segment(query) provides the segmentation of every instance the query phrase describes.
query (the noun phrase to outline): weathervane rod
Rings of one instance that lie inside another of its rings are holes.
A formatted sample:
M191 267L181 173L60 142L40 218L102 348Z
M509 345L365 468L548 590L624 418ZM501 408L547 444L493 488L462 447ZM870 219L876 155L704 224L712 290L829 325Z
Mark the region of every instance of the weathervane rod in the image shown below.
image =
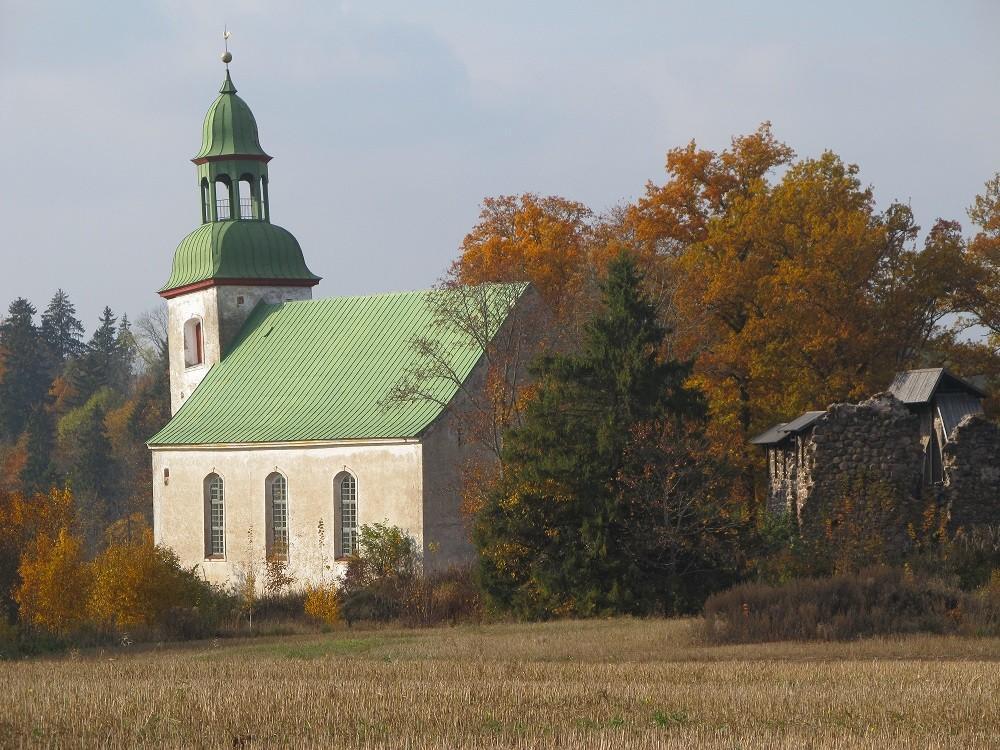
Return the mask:
M228 49L228 40L231 35L227 25L224 25L224 44L225 50L221 58L225 64L228 71L228 64L232 59L232 55Z

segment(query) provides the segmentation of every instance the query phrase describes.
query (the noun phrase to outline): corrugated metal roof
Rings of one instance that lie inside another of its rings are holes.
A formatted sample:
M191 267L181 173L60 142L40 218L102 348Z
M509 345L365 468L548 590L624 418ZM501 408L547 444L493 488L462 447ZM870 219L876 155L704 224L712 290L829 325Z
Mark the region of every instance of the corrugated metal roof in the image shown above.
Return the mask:
M171 274L161 292L213 278L229 278L319 280L307 267L300 245L291 233L279 226L260 220L231 220L202 224L179 243L174 255Z
M387 399L406 373L425 362L412 344L419 336L437 340L450 354L450 364L460 379L468 377L482 353L467 334L435 324L433 297L451 292L427 291L259 305L246 323L230 353L212 369L167 426L148 442L154 446L284 442L417 437L444 409L434 401L391 402ZM511 299L522 296L527 284L484 286L497 328L501 323ZM426 384L436 402L447 403L454 397L458 387L449 380L442 379Z
M811 426L817 420L827 412L824 411L808 411L785 425L781 430L787 433L792 434L801 432Z
M935 400L943 425L945 434L949 439L959 422L967 415L984 414L981 399L976 396L965 393L941 393Z
M943 368L926 368L897 373L888 391L905 404L917 404L929 402L940 388L950 392L965 392L982 397L986 395L982 390Z
M260 145L257 125L254 117L247 103L236 95L236 89L227 70L225 80L220 89L220 94L210 107L203 122L203 138L201 148L194 159L217 156L238 155L267 156Z
M749 442L755 445L775 445L788 438L789 434L782 431L781 429L787 423L778 423L767 430L752 438Z

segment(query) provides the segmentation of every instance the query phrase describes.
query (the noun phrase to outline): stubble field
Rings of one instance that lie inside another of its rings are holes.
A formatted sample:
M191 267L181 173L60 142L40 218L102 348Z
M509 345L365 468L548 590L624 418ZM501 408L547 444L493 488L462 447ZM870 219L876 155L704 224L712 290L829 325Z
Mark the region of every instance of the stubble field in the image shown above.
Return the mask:
M698 643L695 620L618 620L411 630L345 630L324 634L95 651L62 658L0 663L0 745L7 747L161 747L568 748L841 747L1000 748L1000 639L962 639L925 636L835 644L779 644L715 647Z

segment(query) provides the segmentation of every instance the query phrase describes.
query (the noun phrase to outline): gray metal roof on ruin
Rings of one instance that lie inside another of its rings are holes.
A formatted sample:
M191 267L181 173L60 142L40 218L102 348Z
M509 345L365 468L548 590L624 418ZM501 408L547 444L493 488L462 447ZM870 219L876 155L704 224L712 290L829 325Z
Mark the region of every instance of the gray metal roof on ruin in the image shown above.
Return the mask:
M966 416L984 414L981 399L976 396L966 393L942 393L937 396L936 401L937 408L941 418L946 437L950 439L955 428Z
M757 445L775 445L796 434L800 433L811 426L818 419L827 412L824 411L808 411L790 422L778 424L751 439L749 443Z
M749 442L755 445L776 445L785 439L790 436L780 430L786 423L780 423L752 438Z
M808 411L785 425L781 430L787 433L792 434L800 433L811 426L822 416L827 412L821 410L819 411Z
M933 399L936 393L966 393L979 398L985 398L986 394L980 389L943 368L925 368L898 373L889 388L889 392L905 404L918 404L927 403Z

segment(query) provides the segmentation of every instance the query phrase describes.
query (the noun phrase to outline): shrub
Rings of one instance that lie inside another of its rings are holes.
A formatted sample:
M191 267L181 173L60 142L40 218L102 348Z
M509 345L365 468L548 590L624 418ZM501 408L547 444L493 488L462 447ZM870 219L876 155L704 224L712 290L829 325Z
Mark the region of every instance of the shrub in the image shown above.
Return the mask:
M157 629L167 625L173 613L196 606L200 584L194 576L180 567L177 557L172 551L154 544L151 530L145 529L138 539L112 543L93 562L93 583L86 609L96 625L116 631Z
M83 540L62 527L54 538L45 533L37 535L22 555L18 571L21 581L14 594L21 619L26 625L61 635L68 634L83 627L86 622L86 607L92 580L91 571L83 557Z
M996 633L1000 619L1000 595L988 589L969 595L936 579L914 576L900 569L873 568L854 575L844 575L823 579L802 579L780 586L744 584L709 598L704 607L704 635L708 641L716 643L738 643L789 640L841 640L867 636L921 632L940 633Z
M305 614L328 625L333 626L341 621L340 602L338 592L331 586L308 587L305 597L303 607Z
M402 608L401 619L406 626L430 626L445 623L456 624L462 621L478 621L482 619L483 605L480 591L475 581L472 567L456 567L416 577L409 589Z
M349 623L362 620L386 621L395 619L400 616L407 595L420 570L420 556L414 539L398 527L390 525L386 522L360 526L357 549L348 561L340 592L342 617Z

